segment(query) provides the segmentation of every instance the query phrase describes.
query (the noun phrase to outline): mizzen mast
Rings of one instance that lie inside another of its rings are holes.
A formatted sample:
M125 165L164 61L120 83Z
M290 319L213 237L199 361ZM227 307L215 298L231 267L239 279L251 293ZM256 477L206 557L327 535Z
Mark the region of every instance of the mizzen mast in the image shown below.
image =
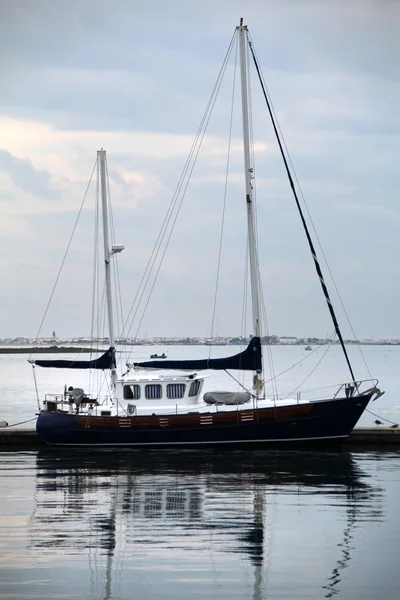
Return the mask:
M106 151L102 149L97 152L99 168L99 174L101 195L103 230L104 256L105 268L105 276L106 298L110 347L115 350L115 341L113 319L113 313L112 296L111 281L110 260L113 255L122 251L125 246L109 246L109 235L107 186L106 169ZM116 381L116 371L115 366L112 369L112 381L114 385Z

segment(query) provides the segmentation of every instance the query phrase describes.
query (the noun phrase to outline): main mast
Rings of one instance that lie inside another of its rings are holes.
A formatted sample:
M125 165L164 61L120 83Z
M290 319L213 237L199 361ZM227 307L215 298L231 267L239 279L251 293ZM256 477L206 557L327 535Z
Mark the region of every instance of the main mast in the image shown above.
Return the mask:
M253 328L253 335L261 339L260 305L258 259L255 218L253 200L253 168L251 167L250 152L249 118L248 97L248 83L246 57L247 27L243 25L243 19L241 19L238 28L240 55L241 89L244 155L245 185L247 213L249 257L252 306ZM254 379L254 387L259 390L261 382L260 374L257 372Z

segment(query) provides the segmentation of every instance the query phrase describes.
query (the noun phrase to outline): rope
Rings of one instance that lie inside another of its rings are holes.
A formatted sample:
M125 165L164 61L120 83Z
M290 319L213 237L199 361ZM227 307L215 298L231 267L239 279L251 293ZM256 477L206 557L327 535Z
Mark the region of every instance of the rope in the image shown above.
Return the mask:
M322 256L335 290L349 326L355 341L359 341L358 340L346 309L330 267L311 215L291 158L280 126L277 117L271 98L262 73L261 74L264 86L267 91L271 108L275 118L275 122L281 139L293 174L304 205ZM359 343L356 343L357 347L359 351L370 378L372 379L372 375L369 368ZM257 59L258 60L257 54L253 44L252 48Z
M97 157L89 180L89 181L76 218L64 255L52 290L43 316L38 329L36 337L36 341L38 339L44 322L46 317L57 285L72 241L84 204L87 196L92 179L97 163ZM31 352L29 359L31 358L32 354Z
M155 266L157 259L159 260L158 266L148 294L136 332L135 337L137 337L142 322L169 244L170 239L176 223L185 195L208 125L221 85L222 81L234 43L236 30L230 43L221 68L196 134L179 180L171 201L155 244L141 280L135 297L133 301L124 325L122 335L128 337L132 327L145 293ZM163 243L165 244L163 251L161 248ZM131 353L131 351L128 356L128 361Z
M94 338L100 339L99 322L100 318L100 304L101 300L100 289L100 266L99 249L100 227L100 164L97 160L97 167L95 213L93 248L93 270L92 293L92 301L91 330L90 334L92 351L93 352ZM96 370L91 370L89 374L89 394L92 394L94 389L98 389L99 375ZM103 289L103 295L105 295L105 289ZM92 352L90 355L92 359Z
M273 359L272 348L272 344L267 344L267 351L269 367L271 376L269 380L265 381L264 385L271 383L272 390L272 394L274 399L279 397L278 391L277 380L279 376L276 376L274 364ZM268 337L271 338L269 328L267 316L265 300L263 290L261 286L260 290L261 294L262 310L264 324L266 332ZM294 367L296 365L292 365L287 371ZM259 282L261 279L259 276Z
M249 393L254 398L256 398L256 396L247 388L237 379L228 371L225 368L225 373L231 377L242 389Z
M238 37L237 37L235 60L234 72L232 88L232 93L230 117L229 127L227 159L225 171L225 180L223 200L220 236L218 257L215 287L213 308L211 328L211 333L210 337L212 338L214 334L214 330L216 311L218 292L221 261L223 237L225 221L226 201L227 197L228 181L230 162L231 153L232 131L234 106L235 92L237 65ZM209 358L211 354L211 347L210 345L209 354Z
M292 365L277 375L276 375L264 383L269 383L273 381L273 379L277 379L288 372L295 367L300 364L304 362L314 354L318 349L322 347L322 343L313 350L297 362ZM329 345L329 347L333 344L334 340L332 339ZM332 338L335 334L333 333L328 339ZM325 386L328 387L332 387L330 386ZM324 389L322 388L317 388L320 389Z
M310 233L301 207L288 163L271 108L267 93L256 57L254 53L252 43L250 42L250 49L252 53L255 66L263 92L274 131L285 167L286 172L304 230L314 263L315 268L325 297L329 312L342 348L352 379L355 383L355 377L342 336L336 316L321 269Z
M332 344L332 341L327 347L327 348L320 359L315 366L304 380L291 392L287 395L286 395L284 399L286 399L297 391L311 376L318 367L322 361L324 359Z
M365 411L376 417L385 421L389 423L393 423L391 424L394 425L398 426L398 423L395 422L385 418L379 415L374 413L368 409L364 409L367 410Z
M38 410L40 410L40 400L39 393L38 389L36 375L35 366L36 365L32 364L32 371L34 380L36 395Z
M98 256L99 238L99 179L100 181L99 172L99 163L97 160L97 172L96 191L95 214L93 250L93 269L92 292L92 307L91 330L90 335L92 342L92 348L93 346L94 330L95 326L96 300L98 304L98 295L97 293L99 278ZM97 306L98 311L98 305Z
M248 258L248 237L246 237L245 263L243 286L242 308L241 323L241 337L243 341L246 338L247 320L246 321L247 313L248 284L249 259ZM243 371L242 376L243 383L245 375Z
M202 120L204 124L203 132L199 127L199 132L196 143L194 144L193 151L185 171L186 183L184 178L181 178L179 193L183 186L182 196L179 202L178 206L162 255L146 302L139 322L137 327L136 336L137 336L146 311L164 259L169 243L171 237L181 208L197 158L201 148L212 112L219 92L232 48L235 34L232 39L222 67L220 71L219 78L216 83L205 114Z
M246 45L246 61L247 83L249 129L250 147L251 163L253 171L252 181L251 185L253 190L252 199L254 210L254 231L255 245L257 250L256 255L259 289L257 290L261 306L260 323L260 330L263 331L265 327L266 335L269 336L269 332L262 286L261 281L261 275L259 263L259 250L257 196L256 159L254 139L254 129L252 91L251 87L250 66L250 59L249 44ZM274 378L275 374L271 347L267 346L267 351L270 374ZM262 379L264 383L264 397L265 395L265 381L266 377L265 360L262 363ZM278 392L275 378L272 381L272 394L278 396ZM247 242L246 255L248 261L248 244ZM248 33L246 30L247 42L249 42Z
M121 288L120 282L119 271L118 254L114 254L112 264L113 267L112 272L114 283L114 290L116 311L117 323L117 333L122 330L124 320L123 317L123 312ZM108 197L109 217L112 245L116 244L115 228L112 207L110 182L107 158L105 162L106 171L107 191Z
M9 429L9 428L24 424L29 422L37 420L37 417L35 417L33 418L22 422L16 423L14 423L10 425L7 425L6 428Z

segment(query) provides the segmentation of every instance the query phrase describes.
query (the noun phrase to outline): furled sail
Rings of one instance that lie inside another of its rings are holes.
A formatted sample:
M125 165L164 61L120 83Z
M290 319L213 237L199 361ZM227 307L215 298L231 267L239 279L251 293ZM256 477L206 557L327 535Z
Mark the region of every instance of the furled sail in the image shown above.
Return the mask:
M261 342L259 337L253 337L250 342L247 348L242 352L229 357L208 359L192 360L167 360L140 362L128 366L152 369L167 369L196 371L203 370L237 370L262 371L261 350Z
M116 364L115 361L115 348L110 347L103 355L96 359L87 361L79 360L35 360L30 362L38 366L53 368L78 369L96 369L103 370L115 368Z

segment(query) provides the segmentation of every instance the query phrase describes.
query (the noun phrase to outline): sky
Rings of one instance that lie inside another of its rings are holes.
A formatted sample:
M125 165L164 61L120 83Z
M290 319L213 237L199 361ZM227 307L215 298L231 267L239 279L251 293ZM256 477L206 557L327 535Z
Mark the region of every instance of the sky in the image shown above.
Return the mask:
M241 16L248 25L284 138L329 268L324 271L345 337L352 337L342 302L357 338L400 338L398 258L400 254L399 166L400 144L400 43L398 35L400 4L397 0L215 0L162 2L158 0L101 3L90 0L0 0L0 270L3 284L0 299L0 338L37 335L98 151L106 148L117 244L126 245L119 262L124 314L128 312L177 184L234 31ZM211 327L215 295L235 58L233 54L170 243L143 320L131 328L131 335L178 336L238 335L252 332L250 315L243 326L242 312L245 271L246 231L240 113L235 107L219 282L214 323ZM260 268L269 334L291 336L324 336L334 332L255 79L252 88ZM84 336L90 333L93 230L93 208L86 203L40 335Z

